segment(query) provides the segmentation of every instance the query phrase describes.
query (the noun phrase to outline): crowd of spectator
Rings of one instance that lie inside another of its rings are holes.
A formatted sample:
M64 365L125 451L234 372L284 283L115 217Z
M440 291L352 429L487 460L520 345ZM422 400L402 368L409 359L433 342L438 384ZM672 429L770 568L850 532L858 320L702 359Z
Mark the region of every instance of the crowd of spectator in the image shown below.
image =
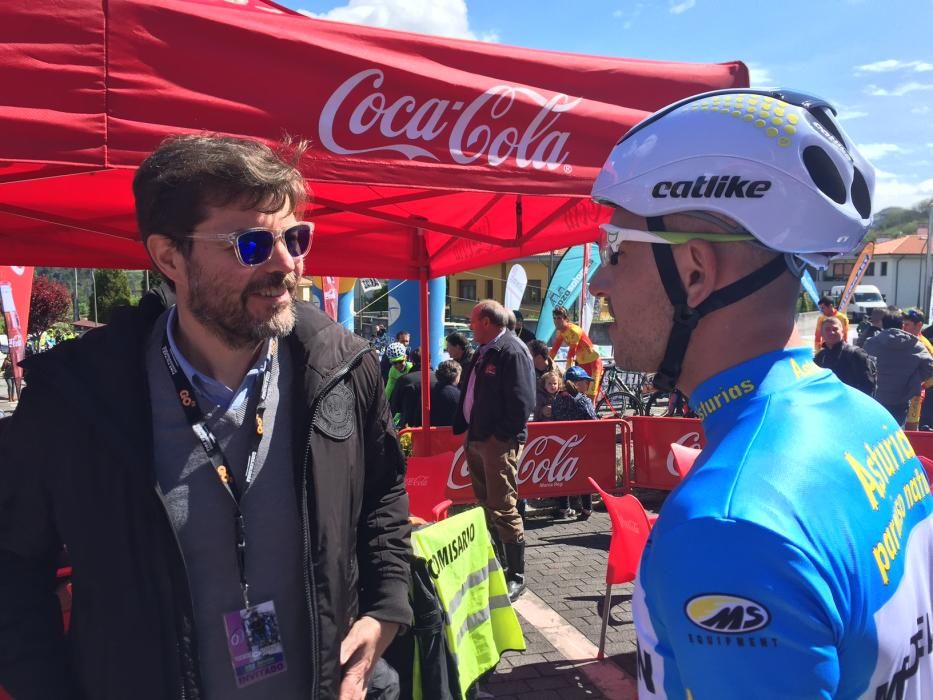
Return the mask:
M923 311L913 308L902 310L894 306L883 309L873 309L870 318L860 327L854 345L848 342L848 319L832 305L830 298L820 299L821 315L818 319L815 336L820 341L814 359L817 365L830 369L845 383L873 397L890 412L899 425L908 429L933 429L933 398L926 399L927 389L933 385L933 345L926 336L933 333L929 328L923 331L927 319Z

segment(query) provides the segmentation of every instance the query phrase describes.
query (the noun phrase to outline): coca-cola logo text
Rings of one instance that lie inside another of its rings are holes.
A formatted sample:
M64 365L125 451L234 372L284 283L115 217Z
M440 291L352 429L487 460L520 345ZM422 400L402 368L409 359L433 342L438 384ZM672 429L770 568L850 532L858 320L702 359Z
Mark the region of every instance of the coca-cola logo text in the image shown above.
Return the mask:
M565 438L557 435L542 435L533 439L525 446L518 466L516 481L520 485L529 481L534 485L547 484L558 485L572 481L577 474L579 458L573 454L575 448L584 443L586 437L575 434ZM447 487L452 490L466 489L472 485L463 447L457 450L452 461Z
M553 171L564 165L569 156L567 145L571 132L558 130L555 125L562 114L570 111L582 101L561 93L546 97L527 87L501 84L491 87L468 103L433 97L421 100L408 94L392 99L383 88L386 78L382 70L373 68L355 74L338 87L326 102L319 118L319 136L323 145L334 154L349 155L390 151L400 153L410 160L421 158L439 161L438 148L427 149L436 139L446 138L447 151L453 163L463 166L482 160L494 168L513 158L517 167ZM533 115L528 103L538 110Z

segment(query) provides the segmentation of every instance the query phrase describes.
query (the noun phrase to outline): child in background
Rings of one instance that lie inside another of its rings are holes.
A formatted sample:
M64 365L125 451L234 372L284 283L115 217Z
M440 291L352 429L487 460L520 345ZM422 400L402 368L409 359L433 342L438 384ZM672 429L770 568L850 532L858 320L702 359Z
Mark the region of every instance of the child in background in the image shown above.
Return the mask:
M594 408L587 394L592 379L581 366L573 366L566 371L564 388L555 396L551 405L551 420L564 421L597 419ZM561 497L559 501L559 511L562 518L568 518L576 514L577 519L582 521L588 519L592 512L592 494L588 494L580 496L581 507L578 515L570 508L570 497Z
M562 383L562 378L559 370L556 369L545 373L539 378L537 390L536 403L533 418L536 421L544 421L551 420L552 403L558 392Z

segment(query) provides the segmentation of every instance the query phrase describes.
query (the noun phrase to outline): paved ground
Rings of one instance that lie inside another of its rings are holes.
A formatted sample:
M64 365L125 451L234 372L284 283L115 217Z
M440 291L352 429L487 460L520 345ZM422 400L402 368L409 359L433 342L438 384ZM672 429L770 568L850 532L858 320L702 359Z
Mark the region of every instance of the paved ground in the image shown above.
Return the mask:
M593 685L574 661L568 661L536 628L520 617L527 644L526 652L509 652L502 658L495 674L483 688L499 700L575 700L585 698L601 699L605 697Z
M6 385L5 381L0 381L0 411L7 413L11 412L17 404L9 402L6 391Z
M605 568L611 528L609 518L599 503L588 522L555 519L552 508L545 502L540 502L541 509L530 511L526 527L526 567L530 590L548 606L595 646L599 643L605 588ZM604 698L609 697L598 690L587 673L595 663L595 651L587 658L569 658L557 651L551 642L520 615L528 646L525 653L508 653L501 661L496 673L485 687L498 699L544 700L571 698ZM613 587L606 649L607 663L613 663L633 680L635 676L635 635L631 613L632 584ZM638 494L650 511L656 511L664 495L652 492Z

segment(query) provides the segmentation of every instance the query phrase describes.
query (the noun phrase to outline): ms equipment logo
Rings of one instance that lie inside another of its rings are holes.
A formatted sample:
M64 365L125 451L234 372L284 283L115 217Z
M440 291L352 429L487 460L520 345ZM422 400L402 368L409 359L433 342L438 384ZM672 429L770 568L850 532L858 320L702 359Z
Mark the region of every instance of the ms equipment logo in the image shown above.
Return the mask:
M765 606L753 600L727 594L706 594L691 598L684 607L688 619L702 629L719 634L747 634L764 628L771 622L771 615Z

